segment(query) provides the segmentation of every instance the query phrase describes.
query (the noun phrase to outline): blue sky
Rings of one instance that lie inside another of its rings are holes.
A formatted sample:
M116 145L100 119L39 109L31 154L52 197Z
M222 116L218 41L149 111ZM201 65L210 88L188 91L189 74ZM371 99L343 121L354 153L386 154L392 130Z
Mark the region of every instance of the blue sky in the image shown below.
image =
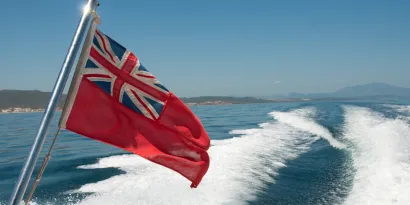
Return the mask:
M352 85L375 82L382 82L399 86L410 87L410 1L403 0L393 1L314 1L249 1L229 0L181 1L177 0L169 1L101 0L101 6L97 9L102 21L101 30L135 53L149 70L165 85L179 96L218 95L251 95L255 96L294 92L326 92ZM82 0L63 1L43 0L39 1L1 1L1 40L0 58L1 62L0 89L33 89L51 91L80 17Z

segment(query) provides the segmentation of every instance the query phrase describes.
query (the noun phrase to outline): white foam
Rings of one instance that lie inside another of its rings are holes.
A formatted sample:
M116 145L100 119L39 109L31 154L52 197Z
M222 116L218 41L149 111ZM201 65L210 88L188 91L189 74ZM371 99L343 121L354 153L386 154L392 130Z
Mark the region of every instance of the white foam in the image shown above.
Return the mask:
M92 192L93 194L82 201L78 204L119 204L123 205L132 204L165 204L192 205L244 204L249 200L254 200L257 194L270 183L274 183L274 177L280 168L286 166L286 161L294 158L309 149L310 144L319 138L311 137L310 133L301 131L281 122L261 123L259 128L254 129L234 130L230 133L241 135L225 140L213 140L209 152L211 159L210 169L196 190L189 187L190 183L177 173L143 159L135 155L126 155L114 156L101 159L96 164L81 166L80 168L87 169L117 167L126 172L126 174L115 176L99 182L84 185L74 192Z
M392 105L388 104L384 106L389 107L395 109L395 111L396 111L402 115L397 118L402 119L410 121L410 105Z
M405 121L398 119L388 119L377 113L373 112L369 109L349 106L344 107L345 113L345 137L352 142L353 146L352 158L355 171L354 183L350 194L344 204L351 205L361 204L384 205L389 204L406 205L410 204L410 126Z
M280 122L287 124L302 131L311 133L311 134L319 136L328 141L333 147L341 149L346 148L346 145L341 142L335 139L330 132L326 128L319 124L314 121L313 118L315 115L314 109L300 109L290 112L283 112L275 111L270 113L274 118Z
M384 106L396 109L396 111L407 114L410 114L410 105L392 105L388 104Z

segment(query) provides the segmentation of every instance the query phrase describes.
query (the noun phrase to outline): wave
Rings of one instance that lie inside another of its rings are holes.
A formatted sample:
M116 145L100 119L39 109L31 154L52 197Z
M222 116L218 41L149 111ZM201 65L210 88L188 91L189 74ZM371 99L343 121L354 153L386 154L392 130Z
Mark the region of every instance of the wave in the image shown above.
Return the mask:
M353 187L345 202L346 205L361 204L370 204L374 205L381 204L409 204L410 200L410 163L410 127L408 123L403 120L386 118L370 109L352 106L343 107L345 114L345 138L352 142L352 158L355 171Z
M400 114L399 119L402 119L410 121L410 105L394 105L386 104L388 105L383 105L385 106L393 109Z
M303 110L297 110L290 112L283 112L275 111L270 113L274 118L280 122L287 124L295 128L321 137L329 142L329 144L336 148L343 149L347 147L346 145L340 142L333 137L329 130L324 127L313 120L316 115L314 109L307 109Z
M395 110L401 113L410 114L410 105L392 105L388 104L384 106L392 108L397 109Z
M115 176L99 182L87 184L73 192L78 193L93 193L78 204L120 204L124 205L131 204L177 204L181 205L188 204L244 204L248 201L255 200L257 195L267 187L269 183L273 183L279 169L286 166L286 161L293 159L309 149L311 144L320 138L311 135L312 131L308 131L304 129L313 124L309 121L299 120L298 123L309 123L300 130L280 121L273 121L260 124L258 128L229 131L233 135L237 135L232 138L223 140L212 140L209 152L211 160L210 169L197 189L190 189L188 181L178 174L170 170L134 155L122 155L109 157L101 159L95 164L81 166L80 169L90 169L114 167L124 170L126 174ZM304 117L312 109L302 109L292 112L292 117Z

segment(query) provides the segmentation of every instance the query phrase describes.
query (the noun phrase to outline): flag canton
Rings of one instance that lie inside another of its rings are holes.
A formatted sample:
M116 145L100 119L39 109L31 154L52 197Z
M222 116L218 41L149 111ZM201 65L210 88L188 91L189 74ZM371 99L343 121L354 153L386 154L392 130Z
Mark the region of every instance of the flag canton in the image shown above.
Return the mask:
M154 120L158 119L161 114L170 91L164 86L145 68L134 54L114 40L97 29L94 35L88 58L82 73L84 77L96 85L124 105L134 111L150 119Z

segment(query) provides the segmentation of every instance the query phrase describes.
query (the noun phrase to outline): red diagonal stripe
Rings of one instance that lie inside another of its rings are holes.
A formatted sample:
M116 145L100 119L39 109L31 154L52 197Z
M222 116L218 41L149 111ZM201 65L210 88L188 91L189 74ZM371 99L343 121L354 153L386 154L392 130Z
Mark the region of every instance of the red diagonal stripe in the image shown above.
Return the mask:
M155 119L155 115L153 114L149 108L142 100L138 95L137 93L136 93L132 90L130 90L132 93L137 99L143 107L147 110L150 115L151 115L152 119Z
M113 62L114 64L115 62L115 61L113 57L109 51L108 53L108 50L106 46L105 41L101 34L97 31L96 32L97 34L100 38L103 44L103 47L106 52L110 57Z
M152 79L156 77L142 74L137 74L135 75L147 78L152 78Z
M111 76L102 74L86 74L82 76L87 77L96 77L107 78L111 78Z
M122 78L127 83L137 88L159 100L164 101L168 98L168 94L163 93L160 91L142 82L123 72L115 66L113 65L106 59L100 54L96 50L94 47L91 47L90 56L96 60L99 64L105 68L110 72L115 75L119 78ZM127 62L131 57L132 59L132 55L128 55Z

